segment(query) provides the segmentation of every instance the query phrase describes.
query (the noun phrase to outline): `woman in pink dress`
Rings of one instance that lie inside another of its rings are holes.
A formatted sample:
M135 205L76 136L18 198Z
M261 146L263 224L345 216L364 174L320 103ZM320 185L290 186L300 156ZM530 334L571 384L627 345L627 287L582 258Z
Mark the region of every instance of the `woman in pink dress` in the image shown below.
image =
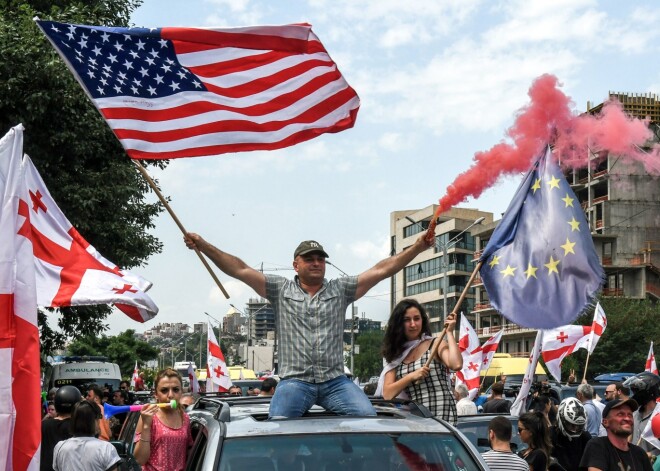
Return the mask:
M168 407L161 408L154 404L146 404L141 411L141 415L136 428L134 455L144 471L183 471L186 465L187 453L193 442L190 427L190 421L188 415L180 408L173 409ZM154 380L156 403L165 403L175 399L178 405L183 392L181 375L175 370L168 368L159 372Z

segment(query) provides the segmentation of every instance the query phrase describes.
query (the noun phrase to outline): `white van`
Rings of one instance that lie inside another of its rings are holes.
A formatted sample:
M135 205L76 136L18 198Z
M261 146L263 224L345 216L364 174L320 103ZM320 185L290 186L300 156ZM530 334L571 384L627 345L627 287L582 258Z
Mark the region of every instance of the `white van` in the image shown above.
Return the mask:
M44 387L47 390L53 387L60 387L66 385L73 385L79 388L83 394L86 392L90 384L94 383L102 388L107 386L113 390L118 390L122 379L119 366L115 363L108 362L106 357L94 356L66 356L60 358L60 362L54 363L47 366L45 378Z

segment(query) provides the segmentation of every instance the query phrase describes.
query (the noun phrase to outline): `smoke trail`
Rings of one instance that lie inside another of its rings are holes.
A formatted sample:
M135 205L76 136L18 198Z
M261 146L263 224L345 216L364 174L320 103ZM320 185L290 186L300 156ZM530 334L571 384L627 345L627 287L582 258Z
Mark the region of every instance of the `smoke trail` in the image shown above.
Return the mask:
M447 189L446 194L440 199L434 220L443 212L471 197L478 198L482 192L495 184L501 176L527 171L544 146L548 144L554 145L556 157L561 158L562 165L574 168L587 167L589 151L607 151L621 156L624 161L641 163L650 175L660 175L660 145L654 144L648 153L639 148L646 145L653 136L645 121L628 117L617 102L606 102L600 115L577 115L571 111L572 100L559 90L557 77L547 74L535 79L529 91L530 103L519 111L513 125L506 133L512 143L501 142L487 151L476 153L470 168L459 175Z

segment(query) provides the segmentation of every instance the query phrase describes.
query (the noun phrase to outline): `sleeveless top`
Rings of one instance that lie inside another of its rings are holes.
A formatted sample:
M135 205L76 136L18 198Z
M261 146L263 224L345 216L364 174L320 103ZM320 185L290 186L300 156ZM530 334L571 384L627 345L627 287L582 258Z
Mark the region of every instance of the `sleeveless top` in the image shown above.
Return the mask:
M430 366L431 368L430 375L418 384L412 384L407 387L406 391L414 402L421 404L427 407L434 416L449 422L455 425L457 422L457 412L455 399L449 387L449 370L445 364L434 359ZM427 351L417 360L410 363L401 363L396 370L396 379L397 381L406 375L424 366L428 360L433 343L432 341Z
M169 427L159 420L158 414L153 417L151 429L151 443L150 455L146 464L142 467L143 471L181 471L185 470L188 449L193 443L190 427L190 420L188 414L184 413L181 427L176 429ZM142 434L136 432L134 441L138 442Z

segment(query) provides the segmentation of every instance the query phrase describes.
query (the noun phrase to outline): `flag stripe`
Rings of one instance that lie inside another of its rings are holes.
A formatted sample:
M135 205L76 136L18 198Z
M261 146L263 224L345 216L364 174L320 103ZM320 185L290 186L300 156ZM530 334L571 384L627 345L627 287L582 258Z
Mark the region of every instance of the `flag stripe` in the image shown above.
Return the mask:
M156 29L92 27L37 21L39 25L75 74L132 158L163 159L220 154L230 152L276 149L296 144L325 133L342 131L353 126L360 104L356 93L346 82L309 25L293 25L228 29L171 28Z

